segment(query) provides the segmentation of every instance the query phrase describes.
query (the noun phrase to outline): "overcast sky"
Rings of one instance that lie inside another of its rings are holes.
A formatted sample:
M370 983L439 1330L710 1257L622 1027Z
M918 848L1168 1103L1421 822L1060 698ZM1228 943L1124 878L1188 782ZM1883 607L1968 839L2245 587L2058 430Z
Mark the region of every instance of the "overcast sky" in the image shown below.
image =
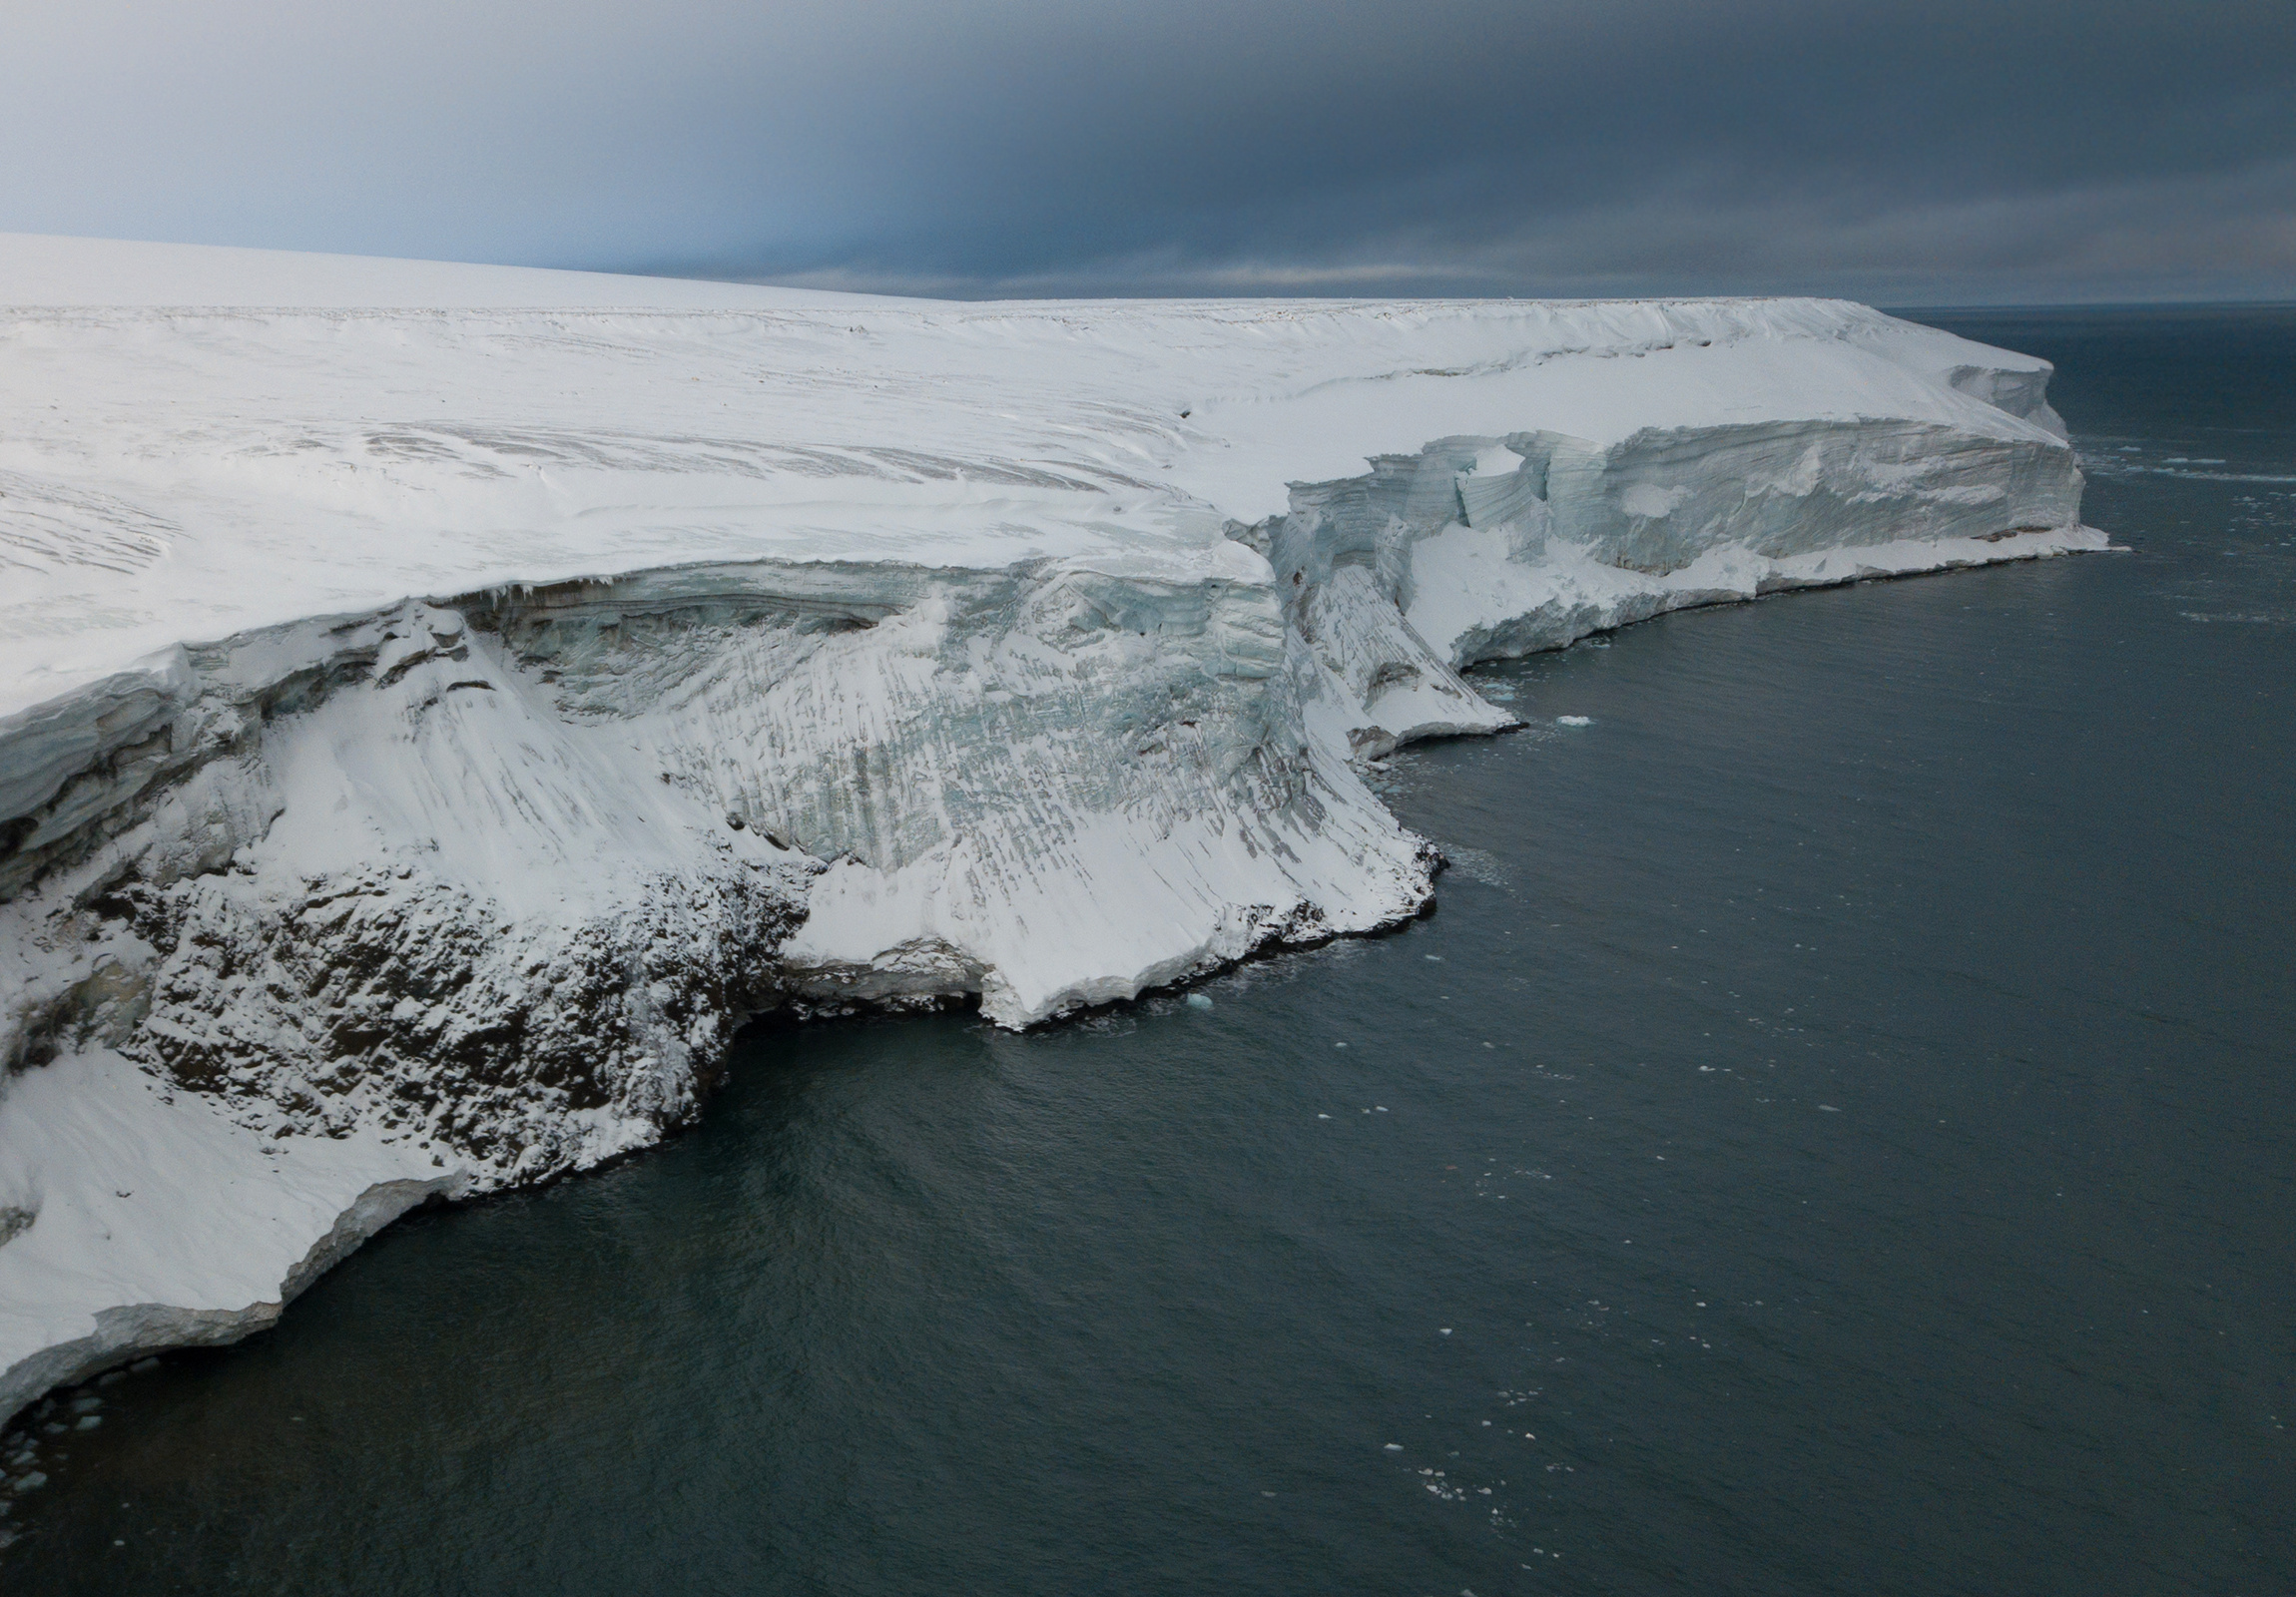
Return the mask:
M2296 297L2296 0L2186 4L1756 0L991 0L930 6L917 0L0 0L0 229L705 275L939 293L1602 293L1824 290L1896 305L2179 297Z

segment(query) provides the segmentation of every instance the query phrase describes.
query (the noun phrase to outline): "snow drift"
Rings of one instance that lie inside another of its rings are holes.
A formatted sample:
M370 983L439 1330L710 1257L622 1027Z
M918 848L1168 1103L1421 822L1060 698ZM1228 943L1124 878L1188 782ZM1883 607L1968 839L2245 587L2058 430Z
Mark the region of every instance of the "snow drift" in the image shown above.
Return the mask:
M696 1112L733 1030L755 1013L969 1002L1015 1027L1201 974L1263 947L1394 925L1428 904L1435 856L1379 806L1357 767L1407 741L1510 726L1460 672L1667 610L1805 585L2097 548L2041 363L1829 301L952 304L416 264L5 238L0 248L0 1410L151 1347L245 1335L330 1262L413 1203L574 1171L653 1140Z

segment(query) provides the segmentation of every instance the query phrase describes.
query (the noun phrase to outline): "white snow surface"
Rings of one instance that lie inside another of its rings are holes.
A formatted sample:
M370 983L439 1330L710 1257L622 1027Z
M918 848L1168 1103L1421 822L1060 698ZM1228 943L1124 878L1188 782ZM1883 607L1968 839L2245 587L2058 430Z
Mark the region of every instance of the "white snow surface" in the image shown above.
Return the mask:
M1289 483L1360 476L1370 455L1417 450L1430 439L1545 428L1605 446L1637 434L1761 422L1915 421L2009 444L2053 444L2048 419L2011 416L1950 380L1957 371L2042 373L2046 366L1835 301L944 303L517 269L0 238L0 716L51 699L179 643L493 584L605 575L702 560L855 559L997 567L1029 556L1114 558L1187 576L1219 557L1224 524L1286 511Z
M335 1257L413 1202L551 1176L642 1146L696 1111L731 1031L752 1013L977 1000L991 1020L1019 1026L1200 974L1263 946L1391 925L1427 904L1434 858L1363 787L1356 766L1415 738L1512 726L1460 672L1674 608L1799 586L2103 546L2078 520L2080 477L2034 361L1833 300L949 303L563 272L0 236L0 1409L152 1346L244 1334Z

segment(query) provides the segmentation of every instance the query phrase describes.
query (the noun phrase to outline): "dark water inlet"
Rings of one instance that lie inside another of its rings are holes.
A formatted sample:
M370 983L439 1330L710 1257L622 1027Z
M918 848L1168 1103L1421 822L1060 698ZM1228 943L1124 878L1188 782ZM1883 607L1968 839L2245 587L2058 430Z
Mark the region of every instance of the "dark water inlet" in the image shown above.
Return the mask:
M2296 1373L2296 312L1988 315L1956 329L2047 356L2090 473L2089 516L2136 552L1841 590L1672 617L1483 677L1535 730L1407 754L1387 780L1403 817L1454 851L1439 915L1401 934L1253 966L1178 998L1019 1038L955 1017L755 1032L698 1130L601 1176L403 1223L320 1283L266 1336L99 1387L101 1426L39 1439L44 1486L14 1500L0 1591L48 1592L843 1592L2276 1593L2296 1589L2291 1373Z

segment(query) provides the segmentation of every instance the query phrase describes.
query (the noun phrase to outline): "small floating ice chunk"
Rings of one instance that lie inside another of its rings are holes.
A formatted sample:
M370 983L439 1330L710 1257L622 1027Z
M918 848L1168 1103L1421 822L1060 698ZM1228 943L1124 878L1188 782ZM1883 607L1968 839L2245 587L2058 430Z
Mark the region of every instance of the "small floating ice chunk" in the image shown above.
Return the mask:
M1404 1450L1402 1444L1393 1443L1386 1444L1383 1450L1390 1451L1399 1451Z
M1823 1112L1840 1113L1841 1111L1835 1106L1825 1104L1821 1104L1817 1107Z
M1446 1336L1452 1334L1452 1328L1439 1328L1439 1333Z
M1556 725L1566 727L1585 727L1591 725L1591 718L1583 716L1565 715L1556 718Z
M1189 993L1186 998L1186 1006L1193 1009L1209 1010L1214 1007L1213 1000L1207 995L1200 993Z

